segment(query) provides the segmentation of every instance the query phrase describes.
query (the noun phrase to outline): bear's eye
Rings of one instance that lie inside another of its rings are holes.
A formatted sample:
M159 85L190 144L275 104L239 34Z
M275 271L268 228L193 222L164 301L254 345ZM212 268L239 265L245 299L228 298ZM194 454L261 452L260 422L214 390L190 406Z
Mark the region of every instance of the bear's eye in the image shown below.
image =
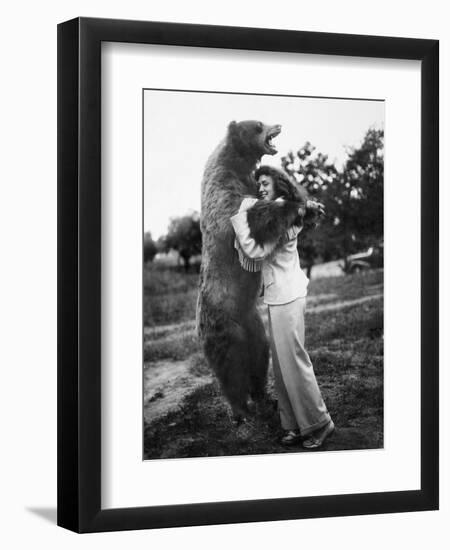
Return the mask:
M258 122L256 126L256 128L259 134L260 133L263 131L263 126L262 122Z

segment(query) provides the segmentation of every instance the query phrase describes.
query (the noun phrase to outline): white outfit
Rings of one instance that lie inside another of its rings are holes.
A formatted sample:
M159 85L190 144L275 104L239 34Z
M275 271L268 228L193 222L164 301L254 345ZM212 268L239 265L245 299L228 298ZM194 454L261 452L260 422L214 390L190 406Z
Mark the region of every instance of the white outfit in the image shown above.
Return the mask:
M268 242L259 246L250 235L246 211L253 206L258 199L252 198L246 198L242 202L238 213L230 218L236 234L235 246L240 254L241 265L248 271L262 271L264 287L264 302L268 305L285 304L297 298L306 296L309 280L301 269L297 249L297 236L302 228L293 225L285 235L282 246L276 249L277 241Z
M230 218L236 235L235 245L243 268L252 271L261 270L264 284L264 302L268 305L270 341L277 396L282 427L289 430L298 429L302 435L306 435L327 424L331 419L321 395L309 356L304 347L304 314L306 303L307 288L309 280L301 269L297 249L297 235L302 229L293 225L279 242L274 241L258 245L250 235L246 212L258 199L244 199L237 214Z

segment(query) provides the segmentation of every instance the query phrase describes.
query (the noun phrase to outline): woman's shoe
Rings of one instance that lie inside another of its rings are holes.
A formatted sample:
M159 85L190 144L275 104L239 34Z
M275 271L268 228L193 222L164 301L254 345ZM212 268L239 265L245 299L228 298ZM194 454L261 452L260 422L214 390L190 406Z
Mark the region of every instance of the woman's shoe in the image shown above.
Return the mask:
M295 445L300 442L301 438L300 431L298 430L288 430L285 435L281 438L280 443L285 446L290 446Z
M303 447L307 449L316 449L322 446L327 437L331 435L335 429L335 425L331 419L330 422L324 427L318 430L314 433L307 437L303 443Z

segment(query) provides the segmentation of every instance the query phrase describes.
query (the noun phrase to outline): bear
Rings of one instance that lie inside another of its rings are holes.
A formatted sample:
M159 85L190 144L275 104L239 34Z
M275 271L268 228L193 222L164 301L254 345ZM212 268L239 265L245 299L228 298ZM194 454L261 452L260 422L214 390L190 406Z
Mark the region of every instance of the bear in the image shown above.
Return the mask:
M243 270L234 245L235 235L230 219L238 210L243 199L248 196L257 197L258 189L253 174L263 155L273 155L278 153L272 140L281 132L281 125L270 126L255 120L229 123L226 135L207 160L201 187L201 209L202 255L196 316L197 330L207 362L219 381L223 393L231 407L233 420L238 424L246 419L251 412L249 405L254 404L257 410L267 402L266 386L269 357L269 346L263 323L256 306L261 289L261 273ZM248 221L251 230L257 240L280 238L293 223L301 223L301 206L305 204L304 197L294 191L289 200L281 202L259 200L249 212Z

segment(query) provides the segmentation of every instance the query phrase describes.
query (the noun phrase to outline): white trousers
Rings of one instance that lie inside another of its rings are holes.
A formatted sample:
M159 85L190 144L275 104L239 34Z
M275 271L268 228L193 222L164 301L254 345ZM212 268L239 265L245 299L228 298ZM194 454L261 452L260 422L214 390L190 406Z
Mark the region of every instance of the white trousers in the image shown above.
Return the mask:
M268 305L270 338L271 352L280 417L282 427L287 430L299 429L302 436L306 435L324 426L331 420L320 391L310 358L304 347L305 331L304 316L306 304L306 298L299 298L289 303L280 305Z

